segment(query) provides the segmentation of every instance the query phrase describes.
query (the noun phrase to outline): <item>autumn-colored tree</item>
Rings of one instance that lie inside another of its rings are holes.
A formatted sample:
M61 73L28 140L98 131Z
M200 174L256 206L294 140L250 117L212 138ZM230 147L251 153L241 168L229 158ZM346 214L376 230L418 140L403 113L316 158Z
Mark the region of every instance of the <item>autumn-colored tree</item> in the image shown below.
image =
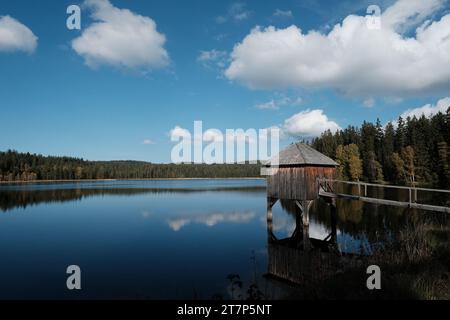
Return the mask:
M395 175L397 181L395 182L404 182L405 178L405 173L404 162L403 160L398 153L394 152L391 157L391 161L394 167Z
M82 179L83 175L83 167L79 166L77 166L75 170L75 179L79 180Z
M412 185L414 186L416 181L415 176L416 167L415 164L415 151L412 146L408 146L404 148L402 148L401 156L404 162L405 170L405 171L408 177L408 182Z
M346 145L348 157L348 172L351 179L351 180L355 181L359 181L362 175L363 171L363 166L358 147L356 144L351 144L347 146Z
M337 170L336 174L338 179L343 180L348 180L347 172L346 168L347 164L347 157L344 150L344 146L343 145L339 145L336 150L336 161L339 165L337 168Z
M345 146L339 145L336 150L336 160L339 164L339 167L337 169L337 175L339 179L348 180L349 178L354 181L359 181L362 175L362 160L361 160L358 146L355 144L350 144Z
M379 182L383 182L384 180L383 167L378 161L376 162L377 180Z

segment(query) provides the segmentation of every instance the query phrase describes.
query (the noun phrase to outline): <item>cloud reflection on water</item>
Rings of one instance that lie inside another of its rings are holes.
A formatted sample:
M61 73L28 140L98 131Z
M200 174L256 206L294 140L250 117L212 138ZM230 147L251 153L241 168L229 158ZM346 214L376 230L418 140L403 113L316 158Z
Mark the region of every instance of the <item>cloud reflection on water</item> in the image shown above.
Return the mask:
M212 227L220 223L235 223L239 224L243 223L247 223L253 219L257 214L253 211L246 211L240 212L235 211L231 212L216 212L209 214L204 214L194 215L186 217L173 218L168 220L167 222L169 226L175 233L187 225L192 223L205 225L209 227Z

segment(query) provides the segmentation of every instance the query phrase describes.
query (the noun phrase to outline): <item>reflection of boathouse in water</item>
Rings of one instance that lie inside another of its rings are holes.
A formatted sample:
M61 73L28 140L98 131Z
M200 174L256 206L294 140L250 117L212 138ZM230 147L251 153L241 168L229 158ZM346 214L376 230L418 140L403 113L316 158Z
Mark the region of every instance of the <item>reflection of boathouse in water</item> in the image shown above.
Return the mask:
M296 283L303 283L307 281L324 279L336 273L340 268L343 261L336 244L336 203L334 198L323 199L329 204L331 210L332 232L324 239L314 239L309 237L309 210L314 200L319 199L319 179L334 179L337 163L305 144L293 144L280 152L277 158L274 158L264 166L272 169L272 175L267 176L267 215L268 237L268 274L286 280ZM291 237L284 239L277 239L273 232L273 221L272 208L278 200L294 201L298 209L296 215L296 227Z

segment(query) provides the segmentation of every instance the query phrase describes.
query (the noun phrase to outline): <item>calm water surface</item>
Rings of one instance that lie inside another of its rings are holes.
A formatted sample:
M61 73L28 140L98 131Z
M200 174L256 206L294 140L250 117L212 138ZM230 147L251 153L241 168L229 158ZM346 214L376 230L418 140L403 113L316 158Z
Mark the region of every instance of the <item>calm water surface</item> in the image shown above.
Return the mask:
M230 298L228 274L239 274L245 285L255 281L274 297L282 297L283 290L262 277L267 271L267 240L265 180L184 180L124 181L7 185L0 186L0 298L119 298L142 299L191 298L208 299L215 297ZM369 206L355 201L338 204L338 230L337 239L340 250L348 252L363 252L379 241L380 229L393 233L405 218L405 209ZM274 206L274 232L278 238L288 237L295 229L295 205L285 201ZM324 238L332 231L327 205L317 200L312 209L310 236L319 239ZM80 265L82 272L82 290L75 292L66 290L66 268L70 265Z

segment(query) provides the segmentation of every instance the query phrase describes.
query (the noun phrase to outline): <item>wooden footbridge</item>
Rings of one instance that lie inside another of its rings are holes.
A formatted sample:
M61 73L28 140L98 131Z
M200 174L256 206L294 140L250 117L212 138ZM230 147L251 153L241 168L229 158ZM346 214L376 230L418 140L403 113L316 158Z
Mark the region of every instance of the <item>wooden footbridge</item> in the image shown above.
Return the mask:
M362 201L368 203L382 205L386 205L432 211L439 212L450 213L450 190L432 189L390 185L366 183L364 182L353 182L338 180L318 178L317 184L319 188L319 196L326 198L339 198ZM401 190L405 190L408 195L408 201L401 201L378 198L379 197L368 196L368 188L377 188ZM425 192L433 194L442 194L446 196L448 206L436 205L421 203L418 202L418 192ZM335 192L336 185L349 186L357 186L357 190L356 194Z

